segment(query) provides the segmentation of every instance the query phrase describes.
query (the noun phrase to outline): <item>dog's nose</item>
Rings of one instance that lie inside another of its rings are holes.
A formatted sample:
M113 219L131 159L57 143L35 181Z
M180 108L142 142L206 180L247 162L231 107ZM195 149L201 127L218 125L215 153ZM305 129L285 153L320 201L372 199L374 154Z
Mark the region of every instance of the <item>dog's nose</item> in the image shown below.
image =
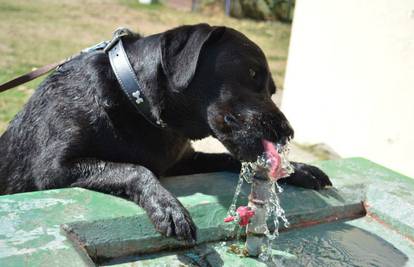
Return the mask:
M280 143L283 145L287 143L288 141L294 137L294 131L291 126L289 122L287 120L282 122L281 122L280 126L281 130L281 135L280 133L281 138L280 139Z
M225 124L229 126L230 127L238 127L240 126L239 122L235 116L231 114L228 114L224 116L224 120Z

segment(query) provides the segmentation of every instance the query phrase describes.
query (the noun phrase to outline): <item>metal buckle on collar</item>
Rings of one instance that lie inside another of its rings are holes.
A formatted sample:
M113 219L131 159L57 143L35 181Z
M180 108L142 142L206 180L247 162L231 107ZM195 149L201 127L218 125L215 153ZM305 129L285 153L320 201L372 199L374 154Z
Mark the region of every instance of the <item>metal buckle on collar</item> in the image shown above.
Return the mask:
M104 50L105 54L106 53L124 36L130 35L134 35L133 34L129 29L124 27L119 27L121 28L116 29L113 34L113 37L105 47Z

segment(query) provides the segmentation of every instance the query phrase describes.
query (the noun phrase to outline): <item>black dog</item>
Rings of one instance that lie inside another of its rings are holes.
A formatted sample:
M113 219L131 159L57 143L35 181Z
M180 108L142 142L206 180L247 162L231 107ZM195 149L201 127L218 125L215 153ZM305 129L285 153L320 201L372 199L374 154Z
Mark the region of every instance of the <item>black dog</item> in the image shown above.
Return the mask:
M144 38L137 35L124 37L124 45L136 75L142 86L142 91L150 103L153 115L168 124L164 129L157 128L137 113L127 98L122 92L105 53L98 51L83 54L66 63L46 79L36 91L22 110L14 119L0 140L0 194L78 186L127 198L144 208L158 231L166 235L190 241L195 241L195 227L188 213L175 197L160 184L157 178L163 176L218 171L240 171L240 161L254 161L263 151L261 139L284 143L294 135L286 118L270 99L276 89L264 55L260 48L242 34L230 28L201 25L184 26ZM318 168L294 162L295 172L286 182L309 188L318 189L331 184L328 177ZM211 135L222 142L235 158L227 154L209 154L194 152L188 140L200 139Z

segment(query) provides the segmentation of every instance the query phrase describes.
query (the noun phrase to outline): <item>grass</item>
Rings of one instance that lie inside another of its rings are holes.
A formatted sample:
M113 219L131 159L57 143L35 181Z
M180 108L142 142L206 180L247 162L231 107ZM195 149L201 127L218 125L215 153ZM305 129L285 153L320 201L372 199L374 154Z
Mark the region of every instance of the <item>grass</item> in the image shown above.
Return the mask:
M120 26L125 26L145 35L156 33L184 24L192 24L204 22L214 25L225 25L241 31L262 48L267 56L272 73L279 88L283 85L290 32L290 25L274 22L258 22L250 20L238 20L226 17L222 14L210 15L204 15L173 10L161 5L148 6L138 4L138 0L30 0L0 0L0 83L27 72L33 68L57 61L76 53L82 49L104 40L110 39L112 31ZM0 94L0 134L5 130L9 122L25 103L42 79L38 79L5 93Z

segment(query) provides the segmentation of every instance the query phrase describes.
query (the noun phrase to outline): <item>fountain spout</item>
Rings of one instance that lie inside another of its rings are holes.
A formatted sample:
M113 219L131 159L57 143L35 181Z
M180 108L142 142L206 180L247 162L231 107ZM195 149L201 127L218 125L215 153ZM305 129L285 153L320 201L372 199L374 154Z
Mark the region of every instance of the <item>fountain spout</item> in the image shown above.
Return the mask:
M288 151L287 147L283 147L277 146L269 141L263 140L265 154L259 157L256 162L243 162L239 178L234 197L228 213L228 217L223 220L226 222L236 222L242 227L246 226L246 237L245 252L250 256L255 257L259 256L262 259L267 259L271 252L271 243L278 234L279 218L283 221L286 227L288 227L288 222L285 216L284 211L280 205L277 194L283 191L277 184L277 180L293 173L293 169L286 157ZM236 209L237 198L244 180L251 184L248 207L242 206ZM268 227L267 222L268 218L273 218L274 230L271 232Z
M252 181L251 192L249 196L249 201L248 205L251 209L255 211L255 215L247 226L246 231L246 242L245 246L249 255L255 257L259 256L261 252L261 248L266 238L265 234L268 228L267 227L266 220L267 216L266 203L270 197L270 193L269 189L271 186L271 181L266 177L255 175Z

